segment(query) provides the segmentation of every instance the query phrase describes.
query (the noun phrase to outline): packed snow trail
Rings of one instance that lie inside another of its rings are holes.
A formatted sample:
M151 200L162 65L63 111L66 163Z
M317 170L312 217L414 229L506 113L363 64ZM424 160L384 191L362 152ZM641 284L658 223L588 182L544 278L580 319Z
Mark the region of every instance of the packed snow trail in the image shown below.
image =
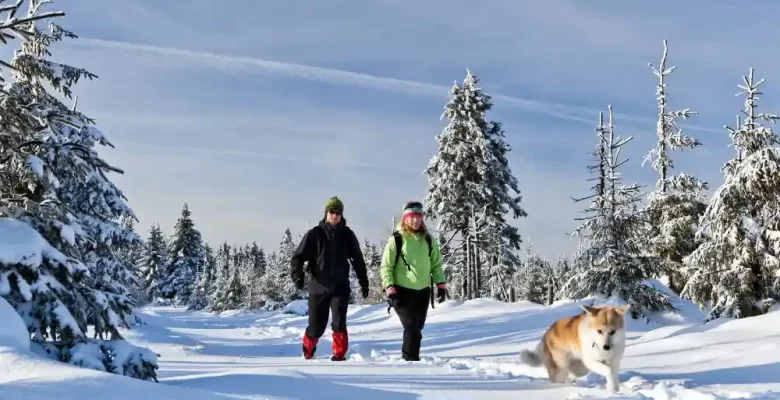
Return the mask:
M774 350L780 342L780 314L772 313L761 317L702 325L698 323L701 313L689 304L682 303L682 314L659 317L663 324L629 321L629 339L621 373L622 392L614 395L604 389L604 378L591 374L570 386L550 384L543 369L527 367L516 362L519 349L532 347L552 320L579 312L579 304L564 304L548 307L522 302L509 304L486 300L463 302L449 301L431 310L425 332L421 363L410 363L400 359L401 326L394 313L388 315L384 305L349 307L350 351L346 362L330 362L330 330L321 339L315 360L302 360L300 339L306 324L306 317L280 312L228 312L219 316L167 307L151 307L144 310L142 317L147 324L136 328L130 338L160 352L160 384L200 390L238 398L313 399L333 398L346 399L515 399L519 396L536 399L589 398L641 399L780 399L780 356Z
M629 320L629 340L620 377L622 392L614 395L605 390L603 377L591 374L570 386L550 384L542 368L532 368L516 363L519 350L533 347L552 320L579 312L579 304L561 304L549 307L523 302L509 304L486 300L464 302L448 301L431 310L425 330L421 363L411 363L400 360L401 327L394 312L388 316L385 305L349 307L350 350L348 362L330 362L330 331L321 339L316 360L303 360L300 341L307 317L279 312L227 312L220 315L159 306L144 308L139 314L146 324L123 332L130 342L146 345L160 354L159 383L145 382L42 359L19 348L0 348L0 392L5 398L82 400L87 392L90 398L132 399L153 398L192 400L235 399L337 399L341 400L462 399L683 399L700 400L740 399L780 399L780 354L775 350L780 342L780 312L759 317L701 325L698 321L701 315L693 306L682 304L682 314L657 317L664 324Z

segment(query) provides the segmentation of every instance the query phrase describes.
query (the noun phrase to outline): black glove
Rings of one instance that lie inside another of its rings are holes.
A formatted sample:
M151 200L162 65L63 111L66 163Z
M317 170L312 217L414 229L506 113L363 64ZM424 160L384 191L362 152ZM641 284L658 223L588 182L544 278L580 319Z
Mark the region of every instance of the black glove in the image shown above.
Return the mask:
M446 297L448 297L447 289L445 288L438 288L437 291L438 303L441 303L445 301Z
M369 293L369 288L367 287L363 287L362 290L362 298L365 299L368 297Z
M295 288L298 290L303 290L304 286L304 280L300 279L295 281Z

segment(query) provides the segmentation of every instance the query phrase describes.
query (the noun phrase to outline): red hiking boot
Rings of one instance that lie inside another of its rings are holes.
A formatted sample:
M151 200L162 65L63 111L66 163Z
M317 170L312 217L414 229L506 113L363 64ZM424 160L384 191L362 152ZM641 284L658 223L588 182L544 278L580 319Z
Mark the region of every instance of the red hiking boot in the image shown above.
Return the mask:
M344 361L348 348L348 335L346 331L342 332L333 332L332 336L333 340L332 346L333 354L332 361Z
M304 332L303 339L303 355L305 359L312 359L316 350L316 346L319 339L312 339Z

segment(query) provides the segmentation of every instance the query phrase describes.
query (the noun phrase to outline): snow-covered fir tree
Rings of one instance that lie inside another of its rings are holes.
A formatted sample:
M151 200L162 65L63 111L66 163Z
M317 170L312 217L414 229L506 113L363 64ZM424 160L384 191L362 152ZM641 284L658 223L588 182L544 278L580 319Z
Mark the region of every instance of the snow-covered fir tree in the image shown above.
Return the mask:
M214 272L216 280L214 294L210 300L208 309L213 312L220 312L226 310L230 290L231 270L232 259L231 254L231 246L225 241L218 249L215 258L215 265Z
M662 261L661 272L668 277L670 288L678 294L683 289L685 282L682 259L694 251L698 245L695 236L699 221L707 205L706 196L707 184L688 174L683 173L670 177L670 170L674 168L674 164L668 153L672 151L694 148L702 144L696 139L683 134L676 124L676 119L687 119L696 113L689 109L669 110L667 101L668 95L666 79L677 67L666 67L668 51L667 41L663 40L664 50L660 65L657 69L649 64L658 80L656 92L658 104L657 146L646 155L645 162L650 161L653 168L659 175L655 190L650 194L648 204L645 210L649 225L649 251Z
M41 261L0 264L0 293L20 314L30 330L35 350L62 361L79 359L93 368L143 379L155 379L156 359L154 353L121 340L120 328L129 328L132 304L127 285L134 278L130 265L117 254L121 247L140 238L122 228L120 222L123 217L134 217L122 194L107 177L108 172L122 172L108 165L94 150L96 144L111 145L90 119L80 111L61 102L58 94L70 99L73 85L81 78L95 78L93 74L83 69L50 61L50 46L63 39L77 37L53 22L53 18L63 16L62 12L43 12L43 6L50 2L30 0L25 14L23 0L0 8L6 18L0 29L4 44L10 44L19 38L21 43L12 60L2 62L12 73L3 77L3 89L0 94L0 181L3 189L0 193L0 210L5 222L22 234L22 222L32 227L40 237L24 236L45 250ZM111 335L111 342L86 338L87 327L92 326L95 336ZM48 30L42 30L35 24L48 21ZM121 346L121 357L112 358Z
M140 278L140 263L142 256L144 242L139 235L138 240L126 241L118 245L116 252L119 258L126 261L131 267L133 274L132 284L128 288L132 297L137 304L144 304L146 299L143 282ZM135 235L138 235L135 229L135 218L130 216L125 216L120 219L120 224L127 232L131 232Z
M244 293L244 287L241 283L240 272L236 266L231 266L228 272L229 276L227 283L227 289L223 298L222 303L223 310L241 309L244 305L245 294Z
M557 260L551 267L551 271L546 276L546 280L545 289L547 293L545 297L547 306L558 300L562 300L564 286L571 274L572 270L570 261L567 257L561 256Z
M138 264L139 274L139 278L144 289L145 297L146 301L153 301L159 297L159 288L167 262L167 257L166 240L163 233L158 224L152 224L149 234L149 237L144 244Z
M189 302L189 298L200 279L200 274L206 261L206 257L201 233L195 227L188 205L185 203L182 208L181 215L176 222L168 247L168 262L166 266L166 273L163 281L160 286L159 291L163 298L172 299L179 305L185 305Z
M780 286L778 281L780 274L780 168L780 138L761 122L776 123L777 115L757 112L757 102L761 94L759 87L765 80L754 82L754 71L751 67L748 76L743 76L744 85L739 85L745 97L742 121L738 116L736 129L728 128L736 155L724 165L725 181L714 194L703 216L701 232L703 243L683 261L692 274L681 295L703 305L709 305L710 311L707 320L719 318L743 318L765 313L778 299Z
M645 285L643 281L656 275L658 259L643 252L643 242L646 237L646 224L638 209L640 201L639 184L623 186L618 168L628 160L620 160L620 149L633 138L615 137L611 105L610 104L608 126L603 125L603 112L599 117L597 148L593 153L597 163L588 167L597 173L592 195L574 201L591 200L586 212L591 213L574 232L582 241L574 261L574 274L564 287L569 298L581 299L594 294L609 297L617 296L630 304L632 316L647 315L648 312L674 309L667 296L653 287Z
M292 255L297 247L290 229L286 228L281 240L277 251L273 252L272 256L269 260L266 273L263 280L263 286L267 291L268 297L275 301L287 301L294 299L301 298L303 294L298 292L290 278L290 268Z
M429 217L438 221L438 231L446 248L450 261L447 267L455 270L450 273L461 278L455 281L461 288L452 288L464 297L473 298L482 295L484 270L491 254L497 253L493 248L502 244L515 249L519 248L521 240L516 228L511 226L506 219L508 212L514 218L528 216L520 205L521 198L517 179L513 176L506 157L510 149L504 138L504 133L500 122L487 122L486 115L493 105L490 97L479 86L479 79L468 70L462 86L454 83L441 118L449 121L437 138L439 144L437 154L431 159L425 172L428 177L428 187L424 210ZM476 212L481 212L483 223L476 227L483 235L476 235L474 220ZM493 240L493 232L499 235L501 240ZM454 237L459 237L459 243L451 242Z
M261 271L266 267L259 265L265 263L263 251L254 241L251 245L246 245L242 250L244 260L242 263L242 285L245 289L244 291L246 308L251 309L261 303L261 295L262 289L260 279L263 277Z
M496 253L490 258L491 262L488 272L487 284L490 292L490 297L502 301L513 302L517 300L517 292L515 282L518 272L518 267L523 264L517 254L517 250L512 249L505 245L497 238L499 243L494 250Z
M205 261L199 282L193 294L190 296L188 304L188 310L201 310L207 308L211 302L216 286L216 278L215 274L216 264L212 248L207 243L204 247Z
M380 268L382 253L378 246L368 240L364 240L362 251L366 265L369 284L369 296L364 300L361 298L364 304L377 304L383 302L383 287ZM355 286L353 286L353 290L360 290L359 283Z
M518 280L521 285L518 290L519 298L540 304L545 304L547 292L545 285L546 281L546 276L550 270L550 264L544 259L537 254L533 253L529 242L526 248L526 254L524 259L518 272L520 279Z
M268 258L268 267L263 280L263 287L266 292L267 298L277 301L281 301L284 297L283 294L284 290L281 288L282 280L287 279L289 273L287 272L288 268L280 263L278 254L276 250L271 252Z

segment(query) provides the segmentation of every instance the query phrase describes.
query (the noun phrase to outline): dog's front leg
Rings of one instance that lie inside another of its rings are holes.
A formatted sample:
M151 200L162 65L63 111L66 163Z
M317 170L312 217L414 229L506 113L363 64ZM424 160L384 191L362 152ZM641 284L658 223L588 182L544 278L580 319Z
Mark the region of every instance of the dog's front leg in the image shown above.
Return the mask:
M587 358L583 358L583 362L588 369L597 374L604 376L607 380L606 385L607 389L615 393L619 391L619 382L617 376L617 369L614 368L604 363Z
M618 377L618 372L620 368L620 359L611 360L609 366L608 364L611 374L611 387L610 384L610 378L607 379L607 386L612 392L616 393L620 391L620 385Z

